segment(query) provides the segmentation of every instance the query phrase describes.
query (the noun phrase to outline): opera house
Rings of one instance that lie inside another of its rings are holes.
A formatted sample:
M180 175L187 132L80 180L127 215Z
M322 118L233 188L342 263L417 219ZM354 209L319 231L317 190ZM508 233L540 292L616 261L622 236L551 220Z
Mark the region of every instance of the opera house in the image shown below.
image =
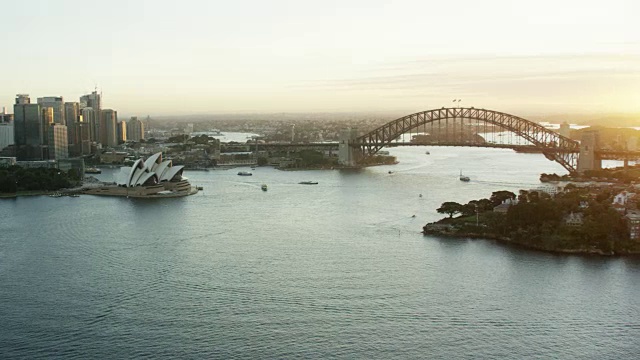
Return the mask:
M122 196L133 197L174 197L185 196L197 193L197 188L191 186L187 178L182 177L184 166L173 166L172 160L162 160L162 153L156 153L145 160L139 159L130 167L122 167L119 174L116 175L116 181L114 185L98 187L86 190L85 193L96 195Z

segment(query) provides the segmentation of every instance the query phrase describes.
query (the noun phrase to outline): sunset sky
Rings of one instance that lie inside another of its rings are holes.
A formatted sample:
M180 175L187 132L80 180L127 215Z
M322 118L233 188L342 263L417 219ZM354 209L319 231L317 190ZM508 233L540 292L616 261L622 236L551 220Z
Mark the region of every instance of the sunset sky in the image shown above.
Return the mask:
M517 1L489 0L428 1L424 0L220 1L52 1L4 1L0 6L3 28L0 37L3 46L0 106L12 107L16 93L28 93L33 98L60 95L67 101L78 101L78 97L98 86L104 97L104 106L128 115L166 115L251 112L417 111L451 105L451 99L460 98L463 105L500 110L515 113L640 113L640 2L634 0L582 1L564 0Z

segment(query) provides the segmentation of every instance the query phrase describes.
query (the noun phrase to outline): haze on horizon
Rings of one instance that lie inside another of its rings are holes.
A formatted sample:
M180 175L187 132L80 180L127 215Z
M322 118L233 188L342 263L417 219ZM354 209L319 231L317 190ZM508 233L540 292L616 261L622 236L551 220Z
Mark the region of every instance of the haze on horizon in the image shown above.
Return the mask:
M587 1L564 0L520 1L499 0L442 2L413 0L319 1L181 1L155 0L91 2L90 1L43 1L7 2L0 5L3 15L3 49L0 106L11 107L16 93L28 93L33 98L60 95L73 102L96 86L103 92L104 107L116 109L120 114L159 115L259 112L334 112L417 111L451 105L451 99L463 99L462 105L519 113L640 113L640 33L637 22L640 4L635 0Z

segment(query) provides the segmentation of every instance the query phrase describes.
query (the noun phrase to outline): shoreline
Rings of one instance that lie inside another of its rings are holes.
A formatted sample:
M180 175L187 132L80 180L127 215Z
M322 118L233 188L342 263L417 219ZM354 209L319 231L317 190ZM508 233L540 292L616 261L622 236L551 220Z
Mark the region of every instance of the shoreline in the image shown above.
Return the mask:
M508 237L495 235L496 234L484 234L469 232L457 233L447 232L440 230L423 230L422 232L423 236L430 236L447 238L464 239L490 241L503 245L516 247L553 254L562 255L602 256L603 257L640 257L640 252L627 252L623 253L609 252L605 252L599 249L551 249L530 244L516 241ZM438 224L436 223L431 223L427 225Z

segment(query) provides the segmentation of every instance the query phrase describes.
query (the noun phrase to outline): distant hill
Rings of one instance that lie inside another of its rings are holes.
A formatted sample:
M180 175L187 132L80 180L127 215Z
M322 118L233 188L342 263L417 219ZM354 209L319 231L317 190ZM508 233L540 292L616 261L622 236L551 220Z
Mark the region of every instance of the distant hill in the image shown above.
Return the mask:
M527 119L540 122L561 123L565 121L573 124L594 126L613 127L640 127L640 114L570 114L554 114L552 115L540 115L527 117Z

